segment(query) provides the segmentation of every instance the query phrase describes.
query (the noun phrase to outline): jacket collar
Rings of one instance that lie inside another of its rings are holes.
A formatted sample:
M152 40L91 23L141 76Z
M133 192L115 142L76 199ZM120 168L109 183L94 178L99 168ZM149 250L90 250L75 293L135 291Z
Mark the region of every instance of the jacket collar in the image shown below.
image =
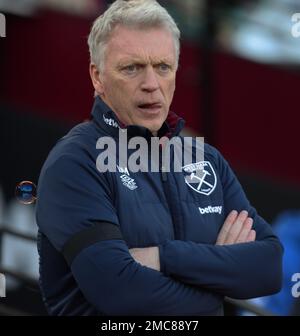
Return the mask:
M92 116L92 120L102 129L112 137L118 137L119 133L119 129L127 129L127 134L129 138L136 136L140 136L149 139L153 136L151 132L146 128L142 126L135 125L131 125L127 126L121 123L118 119L115 113L111 110L109 106L105 104L101 98L97 96L94 103L91 114ZM185 121L176 114L170 110L166 120L158 132L158 137L166 136L170 138L179 135L184 126Z

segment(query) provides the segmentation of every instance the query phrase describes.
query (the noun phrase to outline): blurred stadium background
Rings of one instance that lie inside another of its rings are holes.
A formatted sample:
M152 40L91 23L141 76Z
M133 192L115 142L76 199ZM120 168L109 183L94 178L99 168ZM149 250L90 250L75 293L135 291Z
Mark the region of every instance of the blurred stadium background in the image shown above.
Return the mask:
M187 124L186 133L204 136L207 142L217 147L230 163L238 176L249 198L260 214L274 226L286 244L285 271L285 287L277 297L252 300L251 304L258 309L257 314L299 315L299 302L291 295L291 274L300 273L300 157L299 153L300 39L292 36L292 14L300 11L300 2L296 0L184 0L160 0L161 4L168 8L182 30L182 45L180 66L177 79L177 88L172 109L186 119ZM6 298L0 298L0 315L46 315L38 287L38 258L34 238L37 230L34 215L34 205L23 205L15 199L15 189L19 182L27 180L37 183L40 169L49 151L58 139L76 124L88 118L93 102L93 91L88 72L89 57L86 40L92 21L113 1L97 0L0 0L0 12L6 15L6 37L0 38L0 138L1 158L0 181L0 272L6 275ZM226 307L226 315L249 314L242 306L228 301Z

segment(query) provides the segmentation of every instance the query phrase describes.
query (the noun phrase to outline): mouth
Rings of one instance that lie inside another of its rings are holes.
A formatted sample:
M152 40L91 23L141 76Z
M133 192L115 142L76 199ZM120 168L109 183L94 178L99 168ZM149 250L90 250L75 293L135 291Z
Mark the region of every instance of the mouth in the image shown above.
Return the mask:
M162 107L162 104L160 103L154 102L156 103L143 103L138 105L139 110L143 111L144 113L151 114L158 114L160 111Z

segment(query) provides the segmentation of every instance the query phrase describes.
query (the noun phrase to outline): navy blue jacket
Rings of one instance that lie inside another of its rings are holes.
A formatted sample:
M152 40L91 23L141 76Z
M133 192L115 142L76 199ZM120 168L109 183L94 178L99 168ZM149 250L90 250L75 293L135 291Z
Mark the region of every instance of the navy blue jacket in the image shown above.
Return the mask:
M108 136L118 140L119 122L113 112L97 97L93 108L91 120L75 127L57 143L50 153L42 169L38 185L37 218L39 229L38 246L40 257L40 285L45 303L50 315L220 315L224 296L243 299L272 294L280 290L282 274L282 246L268 224L260 217L249 203L237 179L226 161L215 148L205 144L205 156L202 162L184 167L181 173L172 172L166 173L118 171L101 173L97 170L96 161L101 151L95 147L99 137ZM256 232L256 242L221 246L215 244L217 236L229 212L234 209L238 211L247 210L253 219ZM129 248L159 246L161 272L141 265L130 256ZM170 137L178 135L183 126L183 120L171 113L159 133ZM149 141L152 135L146 128L135 126L127 126L129 136L139 135ZM206 176L194 183L185 178L194 171L206 171Z

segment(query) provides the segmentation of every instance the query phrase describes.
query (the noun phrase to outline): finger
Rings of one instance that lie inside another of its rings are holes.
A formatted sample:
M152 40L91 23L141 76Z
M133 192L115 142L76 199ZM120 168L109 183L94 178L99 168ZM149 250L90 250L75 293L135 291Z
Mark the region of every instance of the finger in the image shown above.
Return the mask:
M139 249L137 248L133 248L129 249L129 251L131 254L137 252L138 252Z
M248 212L244 210L238 215L238 217L237 218L231 227L229 231L225 240L225 244L231 244L235 243L237 238L240 233L242 228L245 221L248 217Z
M225 241L227 235L230 230L230 228L234 221L236 220L238 213L236 210L234 210L230 212L225 221L218 235L216 244L219 245L223 245Z
M138 259L141 254L142 250L141 248L131 248L133 249L129 249L129 252L132 257L136 260Z
M245 221L241 230L238 237L237 238L236 243L243 243L247 241L247 238L252 228L253 223L253 219L249 217L245 220Z
M247 242L250 242L255 241L256 237L256 231L252 229L249 233L247 238Z

